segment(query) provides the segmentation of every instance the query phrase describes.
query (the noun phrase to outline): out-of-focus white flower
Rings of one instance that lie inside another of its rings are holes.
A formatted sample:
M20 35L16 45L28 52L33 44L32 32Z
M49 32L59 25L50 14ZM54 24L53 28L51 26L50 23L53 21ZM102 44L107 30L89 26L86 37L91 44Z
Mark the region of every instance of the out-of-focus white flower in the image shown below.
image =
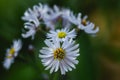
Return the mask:
M76 69L75 64L78 64L78 60L75 59L80 55L79 52L79 44L75 44L75 41L71 40L73 39L67 40L67 38L64 42L63 40L63 43L58 42L60 41L53 40L55 41L45 40L45 45L46 43L47 47L43 47L40 51L41 54L39 54L39 57L43 59L41 60L44 66L46 66L46 67L45 71L46 70L50 69L50 73L55 72L57 72L60 68L61 74L64 74L69 71L72 71L73 67L75 70L75 67Z
M65 28L64 29L53 31L52 29L49 34L48 32L47 34L47 38L51 39L52 40L56 40L62 42L60 41L65 41L67 38L67 40L72 39L76 37L76 34L75 29L74 29L70 31L69 29Z
M22 33L22 37L24 38L28 38L28 37L32 36L32 39L34 39L34 35L35 35L37 30L38 30L40 23L39 18L40 18L42 17L38 15L42 14L39 12L39 9L43 8L42 4L40 7L36 6L33 7L33 10L29 8L24 14L25 15L21 18L26 21L28 21L24 24L24 28L29 30L25 33Z
M20 50L22 46L22 44L21 40L14 40L13 42L13 46L12 44L11 48L7 49L7 51L5 59L3 63L4 68L9 69L11 65L14 61L14 59L18 54L18 53Z
M33 40L36 33L39 28L41 23L43 23L39 20L43 20L43 18L48 16L48 14L47 14L49 10L50 10L48 6L46 5L39 4L39 6L35 5L33 8L33 10L29 8L24 14L25 15L21 18L25 21L28 21L25 23L25 27L24 28L29 30L24 34L23 32L22 36L23 38L27 38L31 36L32 36L32 38Z
M77 17L73 14L73 12L69 10L66 10L64 15L63 14L64 18L67 18L68 21L70 21L72 24L76 25L80 30L84 30L85 32L89 34L96 34L99 31L99 27L97 27L95 28L95 25L91 22L90 21L87 21L87 16L85 16L82 19L81 16L83 15L81 13L78 13ZM94 29L95 28L95 29Z

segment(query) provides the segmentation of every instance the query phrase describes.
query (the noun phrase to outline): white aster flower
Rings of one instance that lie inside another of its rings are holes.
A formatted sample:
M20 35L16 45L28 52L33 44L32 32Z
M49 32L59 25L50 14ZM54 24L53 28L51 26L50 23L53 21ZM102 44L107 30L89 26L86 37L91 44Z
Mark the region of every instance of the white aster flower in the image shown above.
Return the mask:
M88 16L84 16L83 18L81 18L82 14L80 13L77 15L77 17L73 13L73 12L69 10L66 10L64 11L65 15L62 16L67 19L67 20L70 21L72 24L76 25L80 30L84 30L86 33L88 33L88 34L96 34L99 31L99 27L97 27L95 28L95 25L92 22L89 21L87 21L87 18ZM95 28L95 29L94 29Z
M67 40L72 39L76 37L76 34L75 29L74 29L70 31L69 29L65 28L60 30L59 29L55 31L51 30L50 29L50 33L47 33L47 38L52 39L50 40L54 40L61 41L59 42L66 40L67 39L69 39Z
M4 68L9 69L11 65L14 61L14 59L18 54L18 53L20 50L22 46L22 44L21 40L14 40L13 42L13 46L12 44L11 48L7 49L6 54L5 60L4 60L3 64Z
M25 27L24 28L29 30L24 34L23 32L22 36L23 38L27 38L31 36L32 36L32 38L33 40L36 33L38 29L39 31L40 24L44 22L42 22L40 21L44 19L43 18L47 17L49 15L47 14L49 10L50 10L48 6L46 5L39 4L39 6L35 5L34 7L33 5L33 10L29 8L24 14L25 15L21 18L25 21L28 21L25 23Z
M76 69L75 64L78 64L78 60L75 59L80 55L79 52L79 44L75 44L75 40L74 42L71 38L70 40L66 40L62 43L59 43L61 42L55 40L52 42L49 40L45 40L45 45L46 43L47 47L43 47L40 51L41 54L39 54L39 57L43 59L41 60L44 66L46 66L45 70L46 70L50 69L50 73L54 72L58 72L56 71L60 70L62 75L63 74L64 74L69 71L72 71L73 67L75 70L75 67Z

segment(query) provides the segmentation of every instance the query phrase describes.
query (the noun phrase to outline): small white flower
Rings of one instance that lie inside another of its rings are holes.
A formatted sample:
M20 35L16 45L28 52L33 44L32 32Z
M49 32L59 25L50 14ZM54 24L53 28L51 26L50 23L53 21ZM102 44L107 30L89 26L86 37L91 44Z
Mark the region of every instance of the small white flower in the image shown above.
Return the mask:
M66 16L65 14L64 17L67 18L67 20L71 22L73 24L77 26L80 30L84 30L86 33L91 34L95 34L99 31L99 27L96 27L96 29L94 29L95 25L89 21L85 20L87 19L87 16L84 16L82 19L81 16L83 14L79 13L77 16L77 17L73 14L74 13L69 10L64 11L66 12Z
M75 29L74 29L70 31L68 30L70 29L65 28L64 29L53 31L52 29L49 34L48 32L47 34L47 38L52 39L50 40L54 40L54 39L61 42L62 41L63 41L67 39L72 39L76 37L76 34Z
M24 28L29 30L24 34L23 32L22 36L23 38L27 38L31 36L32 36L32 38L33 40L36 33L39 28L39 27L42 22L39 20L44 20L42 19L48 16L48 14L47 14L49 10L50 10L48 6L46 5L39 4L39 6L35 5L33 8L33 10L29 8L24 14L25 15L21 18L25 21L28 21L25 23L25 27Z
M14 40L13 42L13 46L12 44L11 48L7 49L6 54L5 60L4 60L3 64L4 68L9 69L11 65L14 61L14 59L18 54L18 53L20 50L22 46L22 44L21 40Z
M46 70L50 69L50 73L54 72L58 72L56 71L60 70L62 75L63 74L64 74L69 71L72 71L73 67L75 70L75 67L76 69L75 64L78 64L78 60L75 59L80 55L79 52L79 44L75 44L75 40L74 42L71 38L70 40L66 40L62 43L59 43L61 42L55 40L52 42L49 40L45 40L45 45L46 43L47 47L43 47L40 51L41 54L39 54L39 57L43 59L41 60L44 66L46 66L45 70Z

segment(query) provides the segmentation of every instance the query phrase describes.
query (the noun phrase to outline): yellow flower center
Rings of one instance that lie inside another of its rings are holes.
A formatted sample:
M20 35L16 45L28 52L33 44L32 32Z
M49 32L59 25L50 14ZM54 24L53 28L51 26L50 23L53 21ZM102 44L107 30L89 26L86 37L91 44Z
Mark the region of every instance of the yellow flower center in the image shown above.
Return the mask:
M12 56L15 52L15 49L13 48L11 48L9 52Z
M61 48L57 48L54 52L54 59L56 59L60 60L64 58L65 56L65 51Z
M11 48L9 52L10 55L6 57L8 58L12 58L15 52L15 49L13 48Z
M66 33L61 31L62 32L58 32L58 37L61 38L65 38L67 34Z
M87 23L86 19L84 19L83 18L82 23L85 27L87 24Z

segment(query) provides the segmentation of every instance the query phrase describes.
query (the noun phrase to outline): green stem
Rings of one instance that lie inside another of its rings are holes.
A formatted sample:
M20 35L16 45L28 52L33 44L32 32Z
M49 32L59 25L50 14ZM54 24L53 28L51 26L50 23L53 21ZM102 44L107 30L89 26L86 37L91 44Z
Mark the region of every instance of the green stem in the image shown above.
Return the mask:
M63 75L60 75L60 80L67 80L67 74Z
M40 28L42 27L38 27L37 30L37 32L40 32L46 35L47 32L42 29Z
M52 80L67 80L67 74L63 75L61 75L60 71L57 72L52 74L51 78L49 79Z

